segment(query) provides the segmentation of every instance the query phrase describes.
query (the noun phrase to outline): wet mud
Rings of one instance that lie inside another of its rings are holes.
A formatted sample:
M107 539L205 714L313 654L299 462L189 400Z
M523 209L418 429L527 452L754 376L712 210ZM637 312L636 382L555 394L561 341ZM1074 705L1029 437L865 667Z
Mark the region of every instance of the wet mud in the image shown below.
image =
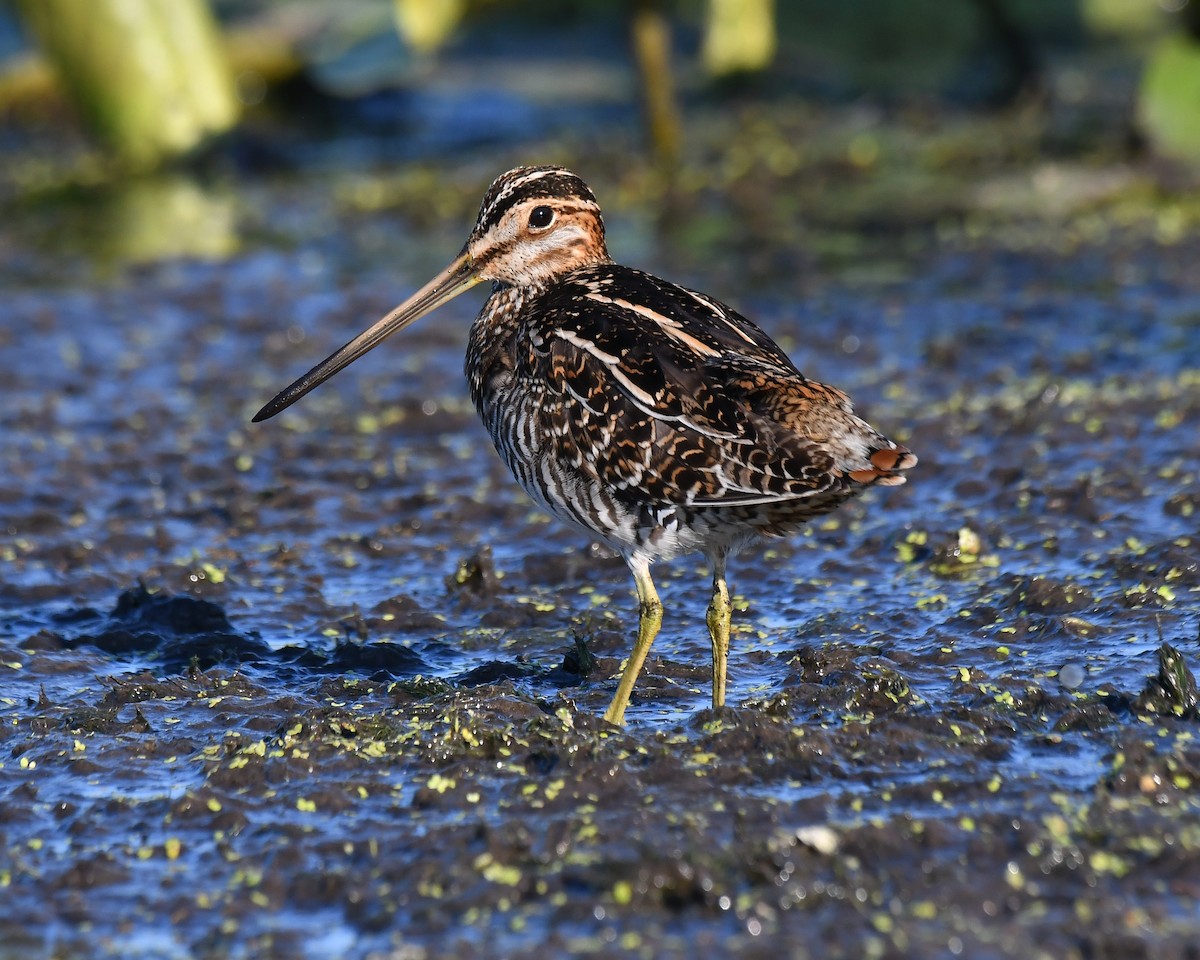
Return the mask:
M713 277L686 275L652 253L639 263L736 302L779 340L808 374L846 388L870 418L921 456L908 486L854 503L792 540L763 544L730 564L736 609L727 710L708 708L707 579L697 558L656 567L666 618L622 730L600 720L630 644L636 605L625 564L540 515L505 473L467 402L460 358L473 305L458 300L261 428L247 422L265 398L383 312L458 248L452 240L372 214L329 228L375 242L341 251L326 240L263 244L225 263L182 262L48 283L31 253L5 285L0 398L0 957L405 957L515 956L1196 957L1200 942L1200 749L1195 672L1200 661L1200 242L1121 232L1069 251L1011 246L1001 237L928 246L895 278L866 282L818 268L782 244L773 284L725 263ZM317 188L273 199L295 217L323 214Z

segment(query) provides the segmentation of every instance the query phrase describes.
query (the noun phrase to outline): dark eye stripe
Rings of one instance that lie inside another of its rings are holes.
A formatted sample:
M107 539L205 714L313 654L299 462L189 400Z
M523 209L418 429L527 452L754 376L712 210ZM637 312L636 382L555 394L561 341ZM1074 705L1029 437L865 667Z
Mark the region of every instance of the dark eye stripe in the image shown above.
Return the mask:
M594 194L580 178L566 170L555 167L527 167L514 170L498 179L489 190L482 203L478 219L478 228L485 231L499 223L506 213L518 205L534 199L575 199L598 207Z

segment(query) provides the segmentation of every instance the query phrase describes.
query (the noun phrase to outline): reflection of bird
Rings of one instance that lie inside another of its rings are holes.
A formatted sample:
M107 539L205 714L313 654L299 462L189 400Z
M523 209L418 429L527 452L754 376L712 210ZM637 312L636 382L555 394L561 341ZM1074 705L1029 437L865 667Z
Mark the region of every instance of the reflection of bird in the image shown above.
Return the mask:
M731 609L725 578L727 556L760 536L783 536L870 486L900 484L917 458L853 414L847 395L804 377L760 328L717 300L613 262L607 254L600 208L584 181L561 167L523 167L499 176L485 195L476 225L462 251L444 271L395 310L278 395L255 416L255 422L273 416L396 331L483 280L494 288L470 331L465 367L471 396L502 458L531 497L555 516L597 536L627 559L641 604L637 640L605 719L621 724L638 673L662 622L662 606L648 571L652 560L701 551L713 568L713 590L707 620L712 642L714 708L724 704Z

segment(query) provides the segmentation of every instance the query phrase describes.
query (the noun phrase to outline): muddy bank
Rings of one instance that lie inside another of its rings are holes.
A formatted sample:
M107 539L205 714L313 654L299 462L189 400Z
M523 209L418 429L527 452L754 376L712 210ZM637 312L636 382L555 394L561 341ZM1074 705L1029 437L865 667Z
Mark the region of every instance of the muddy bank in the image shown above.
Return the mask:
M1200 768L1194 674L1200 661L1200 472L1194 426L1200 419L1200 244L1150 209L1120 219L1110 209L1038 232L1014 218L988 231L930 228L898 251L888 227L810 222L802 245L784 215L753 220L764 191L736 184L724 208L701 190L662 234L601 174L616 254L737 303L785 346L807 374L845 387L871 419L921 455L910 485L854 503L793 539L749 551L730 565L736 607L728 711L707 710L706 576L695 559L655 568L667 617L622 731L600 722L635 623L632 587L624 563L542 517L507 476L469 407L460 367L473 304L457 300L263 428L247 422L264 399L414 288L457 249L469 224L393 211L331 209L326 185L300 179L249 189L241 202L273 228L234 259L62 274L62 263L30 244L4 275L0 423L0 957L100 955L162 957L563 955L1189 957L1200 942Z

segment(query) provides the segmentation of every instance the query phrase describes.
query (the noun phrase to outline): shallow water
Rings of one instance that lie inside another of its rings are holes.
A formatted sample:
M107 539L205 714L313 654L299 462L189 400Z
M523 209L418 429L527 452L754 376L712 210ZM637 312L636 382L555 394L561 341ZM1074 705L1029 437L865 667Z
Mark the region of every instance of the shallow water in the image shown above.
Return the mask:
M1165 247L1132 235L1064 255L974 244L927 250L901 280L863 286L820 274L727 290L688 274L673 277L737 303L785 346L806 374L844 387L868 416L922 458L906 487L867 496L793 538L748 551L730 566L737 601L728 712L708 711L707 576L696 558L655 568L668 615L622 732L600 722L635 623L631 580L622 562L541 516L506 474L469 406L460 367L473 306L465 296L381 348L272 423L248 424L262 401L396 302L457 249L446 226L425 234L376 214L342 226L371 244L340 248L325 237L254 245L233 260L149 266L47 282L54 264L32 252L5 278L0 420L0 850L0 956L402 956L728 953L887 956L1180 955L1200 939L1200 765L1194 704L1173 715L1148 697L1164 640L1196 664L1200 485L1200 290L1194 241ZM329 213L317 187L251 199L300 221ZM579 673L577 643L600 659L590 676Z

